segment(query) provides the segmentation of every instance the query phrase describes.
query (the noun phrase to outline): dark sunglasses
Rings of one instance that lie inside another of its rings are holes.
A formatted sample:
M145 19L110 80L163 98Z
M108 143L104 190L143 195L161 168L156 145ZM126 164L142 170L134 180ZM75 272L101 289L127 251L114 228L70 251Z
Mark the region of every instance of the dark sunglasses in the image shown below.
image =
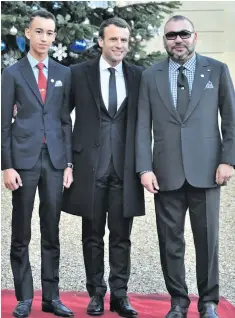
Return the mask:
M187 39L191 37L191 33L192 34L195 32L191 32L186 30L181 30L183 31L175 32L169 32L165 34L166 39L169 40L174 40L178 37L176 36L180 36L181 39Z

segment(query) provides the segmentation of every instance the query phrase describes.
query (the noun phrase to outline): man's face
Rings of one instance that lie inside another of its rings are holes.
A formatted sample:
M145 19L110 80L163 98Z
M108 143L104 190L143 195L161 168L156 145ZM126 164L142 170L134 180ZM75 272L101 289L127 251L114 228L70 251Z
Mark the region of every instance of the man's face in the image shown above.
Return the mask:
M49 47L50 47L52 43L55 39L56 34L55 31L55 24L53 20L40 17L35 17L31 23L30 27L24 31L26 36L30 41L30 50L35 54L39 56L44 56L48 54Z
M180 20L178 21L170 21L165 27L164 34L165 34L163 38L164 40L164 46L168 54L171 58L177 62L182 63L184 63L191 58L194 53L197 40L197 33L192 33L190 37L188 38L182 39L179 35L174 39L167 39L165 35L169 33L170 32L177 32L184 31L193 32L193 29L192 25L186 20Z
M99 44L102 49L102 55L107 62L112 66L115 66L121 62L126 55L128 51L128 47L130 34L128 28L126 28L118 27L114 25L110 25L104 28L104 37L102 40L101 36L98 40Z

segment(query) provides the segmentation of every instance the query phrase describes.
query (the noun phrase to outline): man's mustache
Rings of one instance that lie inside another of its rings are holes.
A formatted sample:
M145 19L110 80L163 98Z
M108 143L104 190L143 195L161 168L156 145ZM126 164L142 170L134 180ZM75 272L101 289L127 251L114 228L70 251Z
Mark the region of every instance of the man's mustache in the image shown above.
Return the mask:
M190 47L184 44L181 44L177 45L177 44L173 46L172 49L177 48L175 47L180 48L178 47L182 48L186 48L187 51L190 52Z
M180 47L188 49L188 46L184 44L177 44L172 47L173 49L177 47L179 47L182 48Z

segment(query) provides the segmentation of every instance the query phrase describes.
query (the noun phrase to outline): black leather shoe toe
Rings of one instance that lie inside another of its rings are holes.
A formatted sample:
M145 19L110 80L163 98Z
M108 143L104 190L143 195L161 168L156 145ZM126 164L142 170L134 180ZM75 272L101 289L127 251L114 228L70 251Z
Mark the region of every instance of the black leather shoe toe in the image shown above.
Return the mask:
M136 310L133 308L132 307L129 301L128 297L124 297L120 298L117 298L111 299L110 304L110 311L115 312L117 312L119 315L120 316L129 318L133 318L137 317L138 314Z
M59 300L53 300L51 301L43 301L42 304L42 311L45 312L53 313L57 316L64 317L73 317L74 315L72 311L68 308Z
M93 296L90 301L87 308L87 314L92 316L96 316L103 315L104 313L104 300L102 296L103 295L97 294Z
M211 302L208 302L204 303L200 312L200 318L219 318L218 314L217 313L217 305L215 303Z
M20 318L28 317L30 315L32 304L32 300L27 300L23 301L20 301L17 305L13 313L13 316L16 317L22 317Z
M166 316L166 318L187 318L187 314L188 308L182 307L178 305L173 305L171 308L171 309Z

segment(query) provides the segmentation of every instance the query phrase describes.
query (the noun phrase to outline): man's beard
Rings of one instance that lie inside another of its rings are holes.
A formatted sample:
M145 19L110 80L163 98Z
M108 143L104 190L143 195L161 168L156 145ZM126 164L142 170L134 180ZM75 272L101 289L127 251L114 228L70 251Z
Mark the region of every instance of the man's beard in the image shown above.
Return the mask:
M166 46L165 48L168 54L171 58L177 62L178 60L178 62L182 62L186 61L188 56L192 55L192 52L193 54L195 48L195 44L190 45L192 46L187 46L183 45L182 47L186 48L186 51L178 54L173 52L173 47L170 51L169 48Z

